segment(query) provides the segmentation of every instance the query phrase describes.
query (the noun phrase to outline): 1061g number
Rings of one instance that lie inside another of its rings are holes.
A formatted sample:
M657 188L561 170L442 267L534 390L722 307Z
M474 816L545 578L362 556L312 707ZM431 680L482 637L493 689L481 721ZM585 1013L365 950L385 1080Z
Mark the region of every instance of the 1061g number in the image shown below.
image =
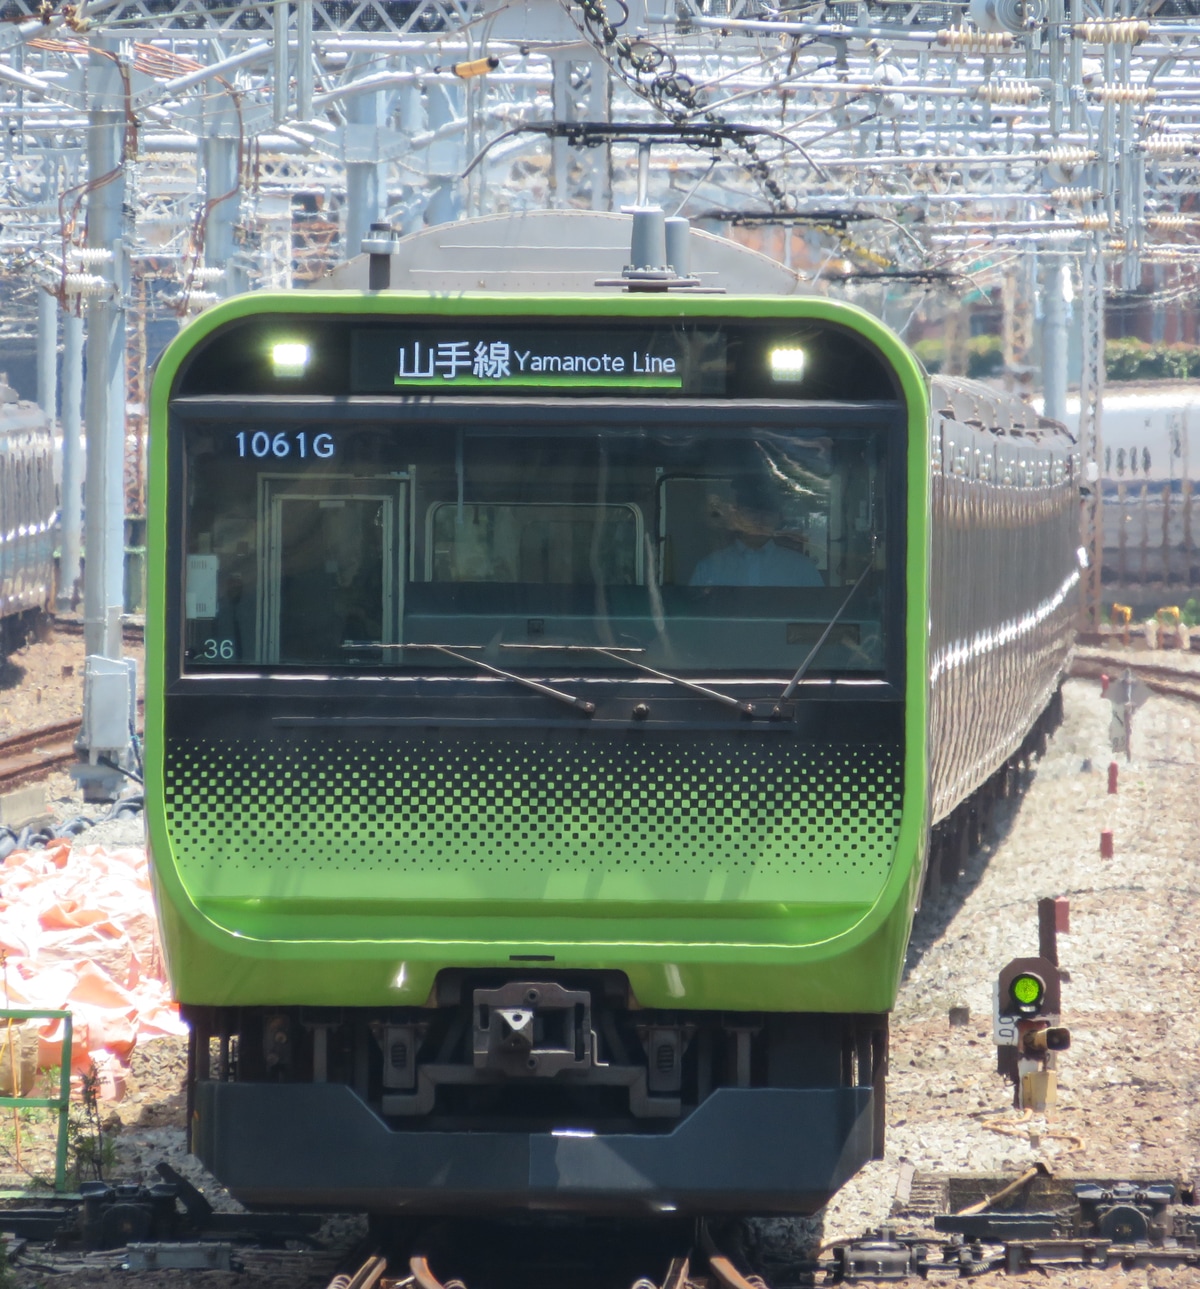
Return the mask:
M335 454L335 444L331 435L323 432L311 436L305 431L268 433L264 431L258 431L248 435L245 431L236 433L239 457L251 456L261 459L270 456L282 459L294 455L303 459L311 455L325 460Z

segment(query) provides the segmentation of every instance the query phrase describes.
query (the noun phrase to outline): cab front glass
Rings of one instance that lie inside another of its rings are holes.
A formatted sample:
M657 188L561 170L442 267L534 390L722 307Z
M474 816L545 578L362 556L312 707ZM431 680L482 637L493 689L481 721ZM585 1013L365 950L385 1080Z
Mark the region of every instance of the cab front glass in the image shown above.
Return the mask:
M513 671L610 670L622 653L646 665L687 673L789 674L802 662L855 583L856 589L815 662L817 671L880 676L888 656L889 492L894 415L868 409L758 410L626 406L595 411L577 404L557 411L542 404L535 409L454 406L420 416L184 418L185 510L183 528L182 658L184 674L267 668L406 672L470 670L474 663L445 653L442 647Z

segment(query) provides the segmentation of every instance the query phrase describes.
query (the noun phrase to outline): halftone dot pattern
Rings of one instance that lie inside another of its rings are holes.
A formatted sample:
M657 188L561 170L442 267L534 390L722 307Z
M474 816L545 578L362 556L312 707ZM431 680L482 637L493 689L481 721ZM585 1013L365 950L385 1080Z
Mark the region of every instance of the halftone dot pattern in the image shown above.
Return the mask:
M895 848L901 805L900 749L870 745L801 745L782 739L628 743L596 739L556 740L512 736L474 740L430 737L396 746L331 739L317 747L300 743L174 742L166 762L166 811L176 859L187 883L212 893L251 894L256 888L306 897L337 896L352 875L371 875L373 890L398 896L419 875L469 875L475 895L494 883L498 898L512 890L511 878L602 877L611 897L621 877L653 879L660 894L669 878L679 889L660 898L695 898L699 878L754 878L754 898L797 898L797 878L816 879L848 900L872 897L886 876ZM749 888L726 890L726 898L750 898Z

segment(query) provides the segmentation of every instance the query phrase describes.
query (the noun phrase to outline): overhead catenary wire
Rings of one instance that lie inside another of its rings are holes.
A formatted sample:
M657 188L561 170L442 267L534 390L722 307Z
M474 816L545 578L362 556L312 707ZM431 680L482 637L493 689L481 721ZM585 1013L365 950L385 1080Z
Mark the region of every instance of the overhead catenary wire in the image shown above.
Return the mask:
M679 114L702 121L704 111L772 124L788 144L748 140L755 155L728 145L718 158L698 158L688 180L699 203L738 182L736 164L744 160L767 204L778 210L801 209L815 192L896 212L909 194L923 214L896 248L881 227L857 238L867 257L838 244L867 268L873 255L894 258L897 273L930 267L945 248L928 235L955 196L1000 215L995 253L980 270L996 279L1003 250L1039 245L1018 230L1019 213L1004 203L1050 201L1040 167L1088 167L1078 153L1050 157L1046 139L1096 151L1101 112L1133 112L1132 130L1118 140L1126 165L1142 166L1165 201L1178 204L1188 194L1188 176L1173 181L1169 169L1197 167L1183 138L1200 44L1186 23L1149 17L1138 28L1088 25L1094 18L1040 34L1097 60L1107 49L1135 61L1098 85L1092 62L1073 88L1046 75L1046 60L1027 36L956 26L958 7L886 8L846 22L810 21L804 14L738 18L708 14L688 1L632 36L614 4L609 18L617 39L630 41L623 77L603 39L591 42L606 76L635 97L618 110ZM571 45L560 30L527 42L514 35L509 9L459 15L420 0L398 22L391 10L366 0L358 18L328 11L329 31L314 31L314 106L328 127L342 129L341 102L355 94L432 87L457 59L480 53L479 32L502 62L495 84L474 99L466 136L507 100L512 111L536 118L551 56ZM87 6L92 29L133 33L132 66L159 82L137 93L136 103L186 127L221 66L252 111L270 60L259 22L269 16L262 6L227 4L207 11L200 27L174 27L169 42L153 36L140 9ZM37 49L44 66L26 62L22 72L38 79L41 90L0 87L0 95L24 92L31 139L56 129L52 104L41 103L35 116L27 102L68 83L49 79L86 58L88 44L54 8L49 23L14 24L0 39ZM323 151L318 122L291 137L262 135L291 159L284 185L299 189L307 169L316 188L337 201L338 163ZM1188 254L1187 247L1151 246L1125 214L1113 228L1109 254L1175 263ZM487 192L500 180L507 201L521 192L521 149L508 140L488 156ZM263 154L254 123L246 130L242 189L228 198L257 213ZM45 227L31 203L21 229L6 221L0 259L15 266L38 243ZM437 158L397 148L383 163L392 175L436 182ZM175 261L170 273L187 278L176 229L156 257L139 244L128 251L140 263ZM363 52L386 83L362 88L338 69L353 52ZM1086 219L1097 188L1070 179ZM667 151L657 175L693 164ZM1048 130L1058 101L1068 129ZM1137 113L1148 108L1160 113L1152 124ZM400 211L413 203L407 196L392 203ZM69 181L60 186L86 201Z

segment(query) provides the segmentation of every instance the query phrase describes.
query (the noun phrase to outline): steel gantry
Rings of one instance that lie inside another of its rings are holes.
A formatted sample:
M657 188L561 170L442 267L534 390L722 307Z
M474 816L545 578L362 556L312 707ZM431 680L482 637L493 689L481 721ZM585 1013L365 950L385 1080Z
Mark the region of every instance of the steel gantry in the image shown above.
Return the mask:
M949 315L946 361L963 361L965 319L952 305L966 293L997 290L1004 304L1004 356L1012 376L1039 379L1051 414L1065 415L1068 379L1081 386L1080 442L1085 471L1100 460L1105 298L1152 289L1175 297L1199 289L1200 1L1181 0L385 0L4 0L0 28L0 106L8 127L0 144L0 335L37 329L45 401L61 332L64 596L69 599L78 563L80 375L86 333L88 583L83 596L89 653L118 656L125 504L139 508L141 371L175 321L234 291L308 283L356 250L378 220L402 232L471 215L559 206L616 209L640 196L775 251L820 290L858 298L903 332L915 316ZM1083 604L1099 611L1098 489L1093 489L1083 544L1092 554Z

